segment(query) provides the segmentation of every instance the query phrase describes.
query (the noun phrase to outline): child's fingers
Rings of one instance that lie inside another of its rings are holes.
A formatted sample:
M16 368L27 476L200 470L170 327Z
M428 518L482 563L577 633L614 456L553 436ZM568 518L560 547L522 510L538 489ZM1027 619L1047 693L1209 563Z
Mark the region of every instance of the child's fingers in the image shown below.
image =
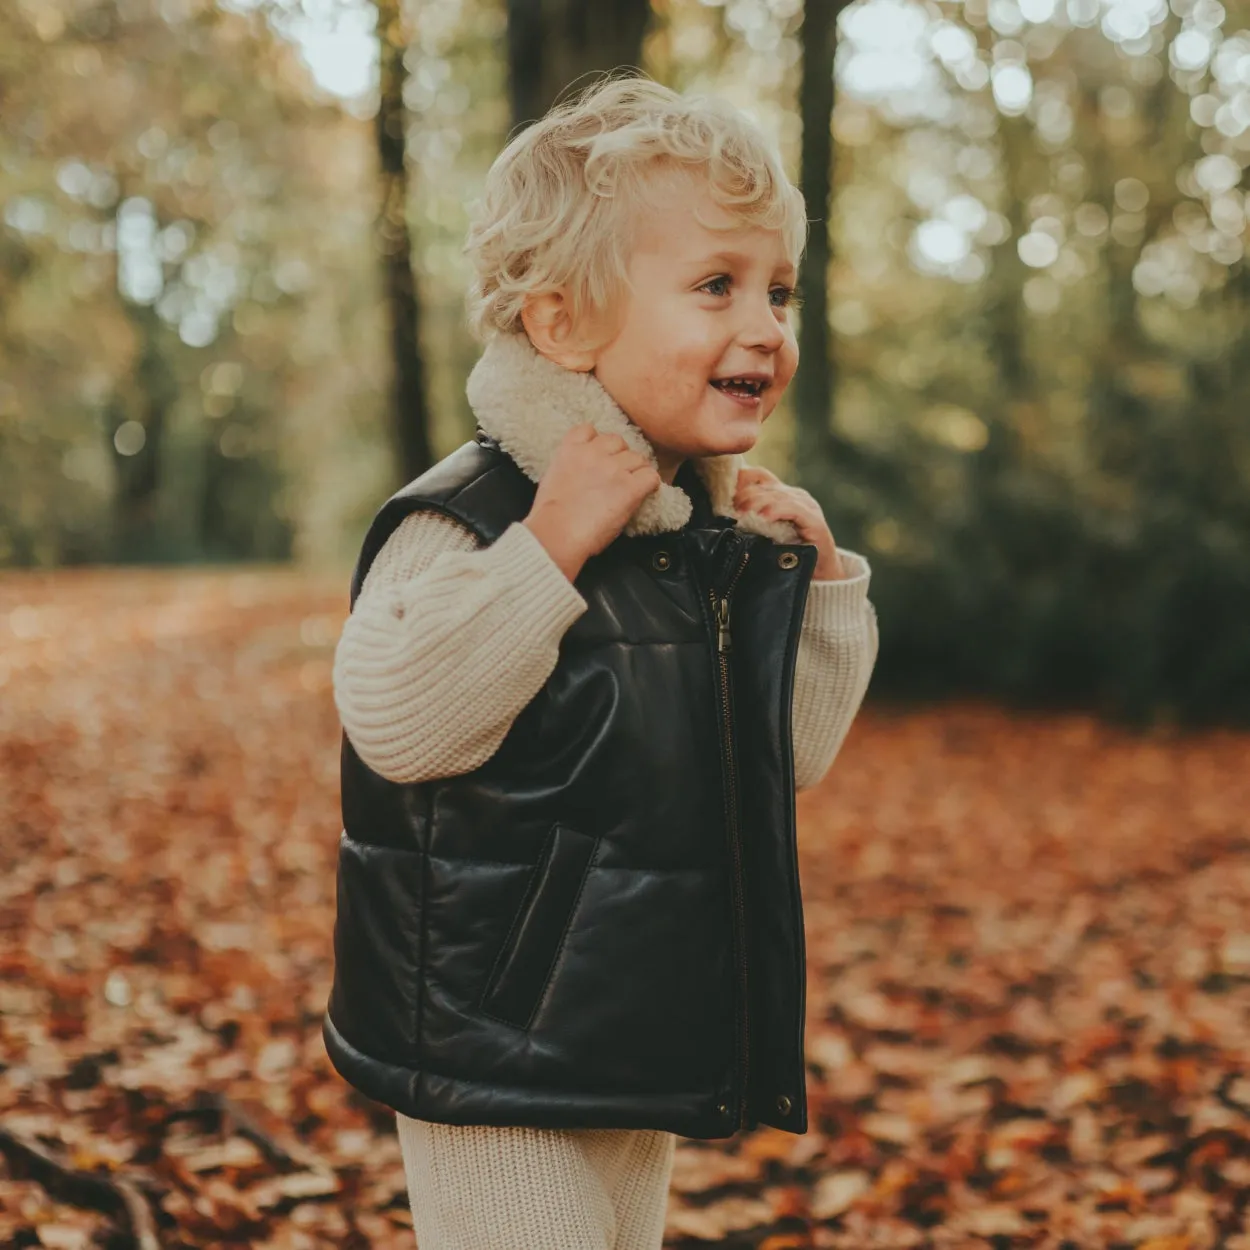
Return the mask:
M784 490L772 491L762 488L753 488L743 494L737 504L740 510L752 512L770 519L793 521L797 524L814 524L816 519L813 508L807 499Z
M747 466L739 470L737 481L738 486L751 485L765 483L779 483L780 479L768 470L759 466Z
M769 520L787 522L794 525L801 541L819 544L825 538L831 539L821 506L809 492L795 487L790 487L770 474L770 479L743 483L740 475L740 484L735 494L734 505L739 512L754 514Z
M788 498L787 489L780 484L762 482L757 484L749 484L739 487L735 495L735 506L757 511L765 502L778 502Z
M740 478L735 490L735 497L750 497L755 495L779 493L785 489L780 483L762 480L750 480L744 481Z
M795 508L783 498L774 498L768 497L753 501L746 506L744 510L767 518L784 520L793 519L795 515Z

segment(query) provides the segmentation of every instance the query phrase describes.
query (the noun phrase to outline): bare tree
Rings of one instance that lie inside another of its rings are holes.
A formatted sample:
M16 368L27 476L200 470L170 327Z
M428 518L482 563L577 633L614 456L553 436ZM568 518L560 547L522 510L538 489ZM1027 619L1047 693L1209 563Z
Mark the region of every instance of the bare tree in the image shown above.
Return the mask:
M177 399L178 382L170 367L167 343L162 351L162 342L170 333L151 307L124 301L124 308L140 346L135 369L107 404L105 426L108 450L113 460L116 488L113 511L115 557L125 562L143 563L160 559L161 549L158 510L160 501L162 450L167 415ZM142 431L137 443L128 446L126 440L132 424Z
M804 303L799 335L800 365L795 382L796 417L795 460L801 475L811 482L823 479L839 443L831 425L835 369L828 320L828 273L832 255L830 228L834 195L835 153L832 137L832 115L835 99L833 68L837 37L837 20L848 0L807 0L801 32L801 67L800 106L802 129L800 182L811 222L809 239L800 274Z
M376 228L377 245L382 260L395 373L393 391L394 436L400 467L406 481L416 477L432 464L429 405L419 339L421 305L412 268L412 242L407 220L409 177L406 155L406 118L403 93L406 71L403 59L409 43L402 11L403 0L377 0L380 59L380 97L375 130L381 177L381 202Z
M544 0L508 0L508 53L510 98L513 124L518 127L542 117L565 88L587 73L638 66L650 11L648 0Z

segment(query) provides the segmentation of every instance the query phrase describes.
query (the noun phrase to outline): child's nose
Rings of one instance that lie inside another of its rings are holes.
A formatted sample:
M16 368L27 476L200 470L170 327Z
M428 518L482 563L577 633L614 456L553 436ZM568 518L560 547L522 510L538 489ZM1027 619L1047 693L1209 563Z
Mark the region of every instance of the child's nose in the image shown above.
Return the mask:
M759 350L774 352L780 349L785 339L784 330L776 315L776 308L766 299L762 302L751 302L749 314L749 318L743 330L743 345Z

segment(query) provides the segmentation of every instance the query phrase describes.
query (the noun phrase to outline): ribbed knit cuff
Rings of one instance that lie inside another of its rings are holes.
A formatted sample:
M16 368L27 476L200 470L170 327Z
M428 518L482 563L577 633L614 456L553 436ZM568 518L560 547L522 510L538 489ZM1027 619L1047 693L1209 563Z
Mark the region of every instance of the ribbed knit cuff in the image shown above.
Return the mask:
M521 522L513 522L492 545L480 553L483 564L495 566L517 592L510 599L518 617L527 620L527 628L540 637L551 631L560 635L588 609L588 603L560 568L534 533Z
M810 585L805 616L805 628L813 628L822 633L846 633L859 628L867 604L871 570L864 556L840 547L839 554L850 576L843 579L813 580Z

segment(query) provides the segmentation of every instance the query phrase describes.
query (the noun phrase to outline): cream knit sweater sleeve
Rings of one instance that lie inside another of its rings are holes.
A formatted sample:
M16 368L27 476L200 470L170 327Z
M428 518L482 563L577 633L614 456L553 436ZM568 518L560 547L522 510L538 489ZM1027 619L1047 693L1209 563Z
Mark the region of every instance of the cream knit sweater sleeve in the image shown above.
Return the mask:
M878 633L875 609L867 596L871 572L866 558L854 552L839 548L847 579L811 582L795 667L792 725L796 790L813 786L823 778L838 753L867 690L878 651Z
M481 547L475 535L453 518L423 510L410 515L394 530L373 562L336 647L333 676L334 694L343 727L362 760L373 770L393 781L412 782L467 772L485 762L497 750L516 716L541 688L557 662L560 639L588 605L527 526L514 522L492 545ZM869 568L861 556L842 551L853 575L844 581L812 582L796 662L793 720L796 784L799 789L816 783L828 769L863 698L877 651L876 617L867 598Z

